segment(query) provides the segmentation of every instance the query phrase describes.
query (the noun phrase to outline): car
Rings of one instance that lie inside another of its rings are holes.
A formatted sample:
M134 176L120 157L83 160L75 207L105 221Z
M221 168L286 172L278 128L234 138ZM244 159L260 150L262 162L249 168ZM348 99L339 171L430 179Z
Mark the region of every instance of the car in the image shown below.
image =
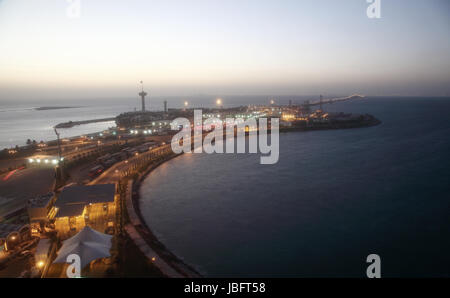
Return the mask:
M98 165L94 167L89 171L89 175L92 179L93 178L99 175L104 171L104 167L102 165Z

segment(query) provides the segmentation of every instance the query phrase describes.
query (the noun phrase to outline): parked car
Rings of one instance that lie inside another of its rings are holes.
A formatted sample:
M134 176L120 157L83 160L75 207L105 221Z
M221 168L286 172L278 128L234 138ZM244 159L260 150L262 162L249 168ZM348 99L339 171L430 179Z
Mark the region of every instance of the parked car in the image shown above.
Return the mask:
M99 175L104 171L104 167L102 165L98 165L90 169L89 174L90 177L93 178Z

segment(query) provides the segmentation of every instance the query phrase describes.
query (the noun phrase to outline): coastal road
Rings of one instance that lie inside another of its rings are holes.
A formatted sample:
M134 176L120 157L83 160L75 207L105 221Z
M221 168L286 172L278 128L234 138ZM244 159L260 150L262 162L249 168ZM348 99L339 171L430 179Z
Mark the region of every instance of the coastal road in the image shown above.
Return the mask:
M158 155L168 148L168 145L158 147L130 158L127 160L117 163L103 173L98 177L88 184L101 184L114 183L119 181L120 179L129 169L138 165L142 162L143 159Z
M98 177L91 181L89 184L101 184L114 183L119 181L121 177L123 177L129 169L137 166L145 160L161 154L166 150L170 149L170 145L163 145L132 157L124 161L119 162L115 164L104 172ZM148 138L154 140L158 142L169 142L170 137L166 136L162 137L161 136L157 137L153 136L152 138Z
M0 175L0 218L12 211L25 206L27 200L40 194L44 194L52 190L54 179L54 169L50 167L44 168L33 167L29 168L23 168Z

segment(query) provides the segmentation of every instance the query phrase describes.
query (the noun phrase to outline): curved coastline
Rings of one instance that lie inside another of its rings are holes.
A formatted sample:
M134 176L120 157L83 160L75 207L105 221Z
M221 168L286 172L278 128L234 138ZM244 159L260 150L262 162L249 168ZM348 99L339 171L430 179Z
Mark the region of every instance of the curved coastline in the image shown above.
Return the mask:
M141 196L140 191L142 182L147 178L150 173L164 163L182 155L183 153L171 155L156 163L151 165L142 173L138 177L132 184L132 206L139 219L139 225L142 230L144 235L141 234L145 240L158 254L162 256L169 265L176 271L182 274L186 274L187 277L203 277L193 266L188 264L169 250L155 235L145 221L142 215L140 205L140 200ZM369 121L351 125L346 124L342 126L337 125L325 127L295 128L280 129L281 133L293 132L297 132L297 133L314 130L326 130L343 129L360 128L376 126L382 123L380 120L375 117Z
M150 173L164 163L182 155L182 153L168 156L163 160L149 166L132 184L132 206L139 219L139 229L144 233L140 233L142 237L152 249L160 255L163 260L177 272L187 277L194 278L203 277L192 265L187 264L181 259L173 253L161 242L158 239L154 234L151 229L146 223L142 215L140 207L140 190L141 184L147 177Z

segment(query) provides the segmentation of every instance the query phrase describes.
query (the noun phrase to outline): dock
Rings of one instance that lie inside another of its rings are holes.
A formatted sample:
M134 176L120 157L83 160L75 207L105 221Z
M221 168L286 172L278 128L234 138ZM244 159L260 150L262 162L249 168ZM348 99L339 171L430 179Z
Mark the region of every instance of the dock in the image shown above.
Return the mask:
M110 118L94 119L90 120L76 121L72 121L60 123L55 126L55 128L70 128L79 125L88 124L92 123L103 122L114 121L116 117L112 117Z

